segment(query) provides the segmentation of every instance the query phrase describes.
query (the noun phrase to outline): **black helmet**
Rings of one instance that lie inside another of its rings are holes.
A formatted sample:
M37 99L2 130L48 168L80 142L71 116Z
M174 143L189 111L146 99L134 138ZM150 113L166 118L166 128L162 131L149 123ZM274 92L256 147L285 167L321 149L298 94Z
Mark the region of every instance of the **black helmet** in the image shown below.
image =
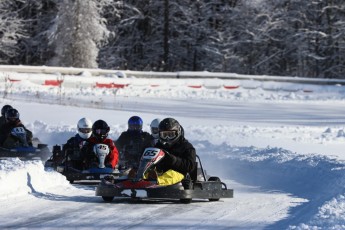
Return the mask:
M6 112L5 117L7 122L15 122L19 120L19 113L16 109L12 108L11 108Z
M159 141L164 145L170 147L174 144L183 136L182 129L181 125L178 122L178 121L172 118L164 118L159 124Z
M103 141L106 137L107 139L108 134L110 130L110 128L106 122L102 120L97 120L92 126L92 135L98 139L98 140Z
M7 111L13 107L10 105L4 105L1 110L1 115L4 116L5 116Z
M133 116L129 118L128 123L128 130L131 131L141 131L142 129L143 124L143 120L138 116Z

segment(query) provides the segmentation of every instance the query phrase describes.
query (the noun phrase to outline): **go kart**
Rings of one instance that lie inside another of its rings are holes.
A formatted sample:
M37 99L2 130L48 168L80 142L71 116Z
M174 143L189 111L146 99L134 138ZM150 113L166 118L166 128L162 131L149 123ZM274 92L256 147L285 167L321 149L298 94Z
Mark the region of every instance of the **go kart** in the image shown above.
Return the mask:
M26 139L26 132L24 128L22 127L16 127L12 129L11 133L11 137L13 141L14 147L0 147L0 159L3 159L16 157L20 159L21 160L42 160L43 162L47 160L51 154L51 153L47 145L45 144L40 143L40 141L36 138L35 137L32 141L32 146L28 144L27 140Z
M0 147L0 159L3 159L16 157L20 159L21 160L39 160L43 161L43 162L47 160L51 154L51 153L47 145L43 144L38 144L37 147L29 146L25 146L9 148Z
M210 201L217 201L221 198L233 198L233 189L227 189L226 184L222 182L218 177L207 177L204 171L199 157L197 156L199 168L195 169L191 174L187 174L184 179L180 182L170 185L163 186L158 184L157 180L145 179L148 172L154 168L157 163L161 161L166 153L162 150L157 148L146 148L141 158L138 170L135 177L121 180L109 176L102 179L96 189L95 196L101 196L105 202L112 202L116 198L146 199L161 200L178 200L183 203L190 203L194 199L207 199ZM197 175L199 171L201 175Z
M52 168L66 177L66 178L71 184L78 180L80 183L87 182L92 182L93 180L97 180L96 183L99 183L99 180L106 176L110 175L116 178L119 177L120 172L116 169L114 170L113 168L105 166L105 159L109 151L109 146L102 144L96 144L93 149L93 153L99 162L95 162L87 168L81 166L82 164L82 160L79 156L75 156L75 153L68 151L64 153L61 149L61 146L57 145L53 146L53 153L51 157L45 164L45 168Z

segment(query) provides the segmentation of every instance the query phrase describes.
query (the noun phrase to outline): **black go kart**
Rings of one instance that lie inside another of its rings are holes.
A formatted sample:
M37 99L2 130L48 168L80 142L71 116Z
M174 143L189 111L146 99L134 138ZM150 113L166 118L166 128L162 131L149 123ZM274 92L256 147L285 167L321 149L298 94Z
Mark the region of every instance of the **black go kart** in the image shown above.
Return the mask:
M222 182L218 177L207 177L205 171L204 171L199 157L197 156L199 166L190 176L188 173L182 181L172 185L165 186L157 184L157 181L153 180L145 179L148 171L151 169L164 157L165 153L163 150L156 148L146 148L141 158L138 170L136 176L130 179L129 178L120 180L109 176L103 178L97 187L95 194L97 196L101 196L105 202L112 202L116 198L144 199L159 200L178 200L183 203L190 203L194 199L207 199L210 201L217 201L223 198L233 198L233 189L227 189L226 184Z
M111 176L117 179L120 175L120 172L116 169L111 168L105 166L104 162L107 155L109 151L108 146L103 144L97 144L94 149L94 153L98 161L98 162L94 164L87 168L82 167L82 160L79 154L72 151L68 151L64 152L61 150L61 146L57 145L53 146L53 153L49 159L45 163L45 169L51 168L65 176L67 180L71 183L98 183L103 177L107 176Z

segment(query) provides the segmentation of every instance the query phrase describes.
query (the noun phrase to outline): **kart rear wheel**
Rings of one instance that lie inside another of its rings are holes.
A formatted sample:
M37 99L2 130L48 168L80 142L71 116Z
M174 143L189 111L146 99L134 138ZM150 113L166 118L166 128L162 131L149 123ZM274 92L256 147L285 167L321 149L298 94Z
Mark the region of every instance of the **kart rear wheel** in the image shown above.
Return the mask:
M220 182L221 181L219 177L211 177L207 180L210 181ZM219 198L210 198L209 201L214 202L214 201L218 201L221 199Z
M184 204L188 204L191 203L192 199L180 199L180 202Z
M106 202L112 202L114 198L113 196L107 197L109 196L102 196L102 199Z

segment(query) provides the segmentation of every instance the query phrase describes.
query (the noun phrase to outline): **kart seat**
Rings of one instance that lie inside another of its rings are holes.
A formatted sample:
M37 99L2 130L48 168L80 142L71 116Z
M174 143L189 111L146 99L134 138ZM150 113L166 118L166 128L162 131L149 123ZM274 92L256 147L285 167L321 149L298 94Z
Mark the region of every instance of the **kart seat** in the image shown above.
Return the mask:
M199 156L197 155L196 154L197 160L195 163L195 167L191 173L190 171L190 178L191 178L193 182L198 181L206 181L207 179L206 173L203 169L203 167Z
M194 167L193 171L189 172L191 173L189 174L193 182L197 181L197 176L198 178L197 174L198 176L198 162L196 162L195 166L197 167Z

